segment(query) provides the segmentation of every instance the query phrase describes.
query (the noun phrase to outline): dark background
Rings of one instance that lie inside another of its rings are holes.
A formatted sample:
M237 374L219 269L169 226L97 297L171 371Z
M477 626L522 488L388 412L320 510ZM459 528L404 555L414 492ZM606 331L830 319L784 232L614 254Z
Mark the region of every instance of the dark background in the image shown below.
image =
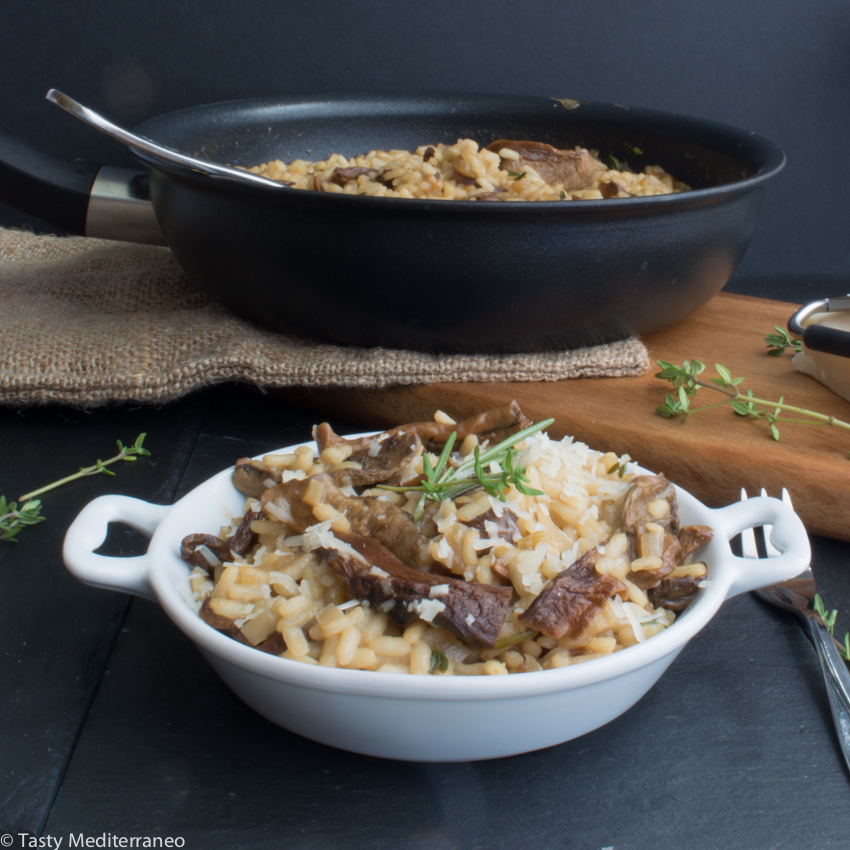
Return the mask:
M44 101L46 91L53 86L129 127L163 112L204 103L262 95L340 92L459 92L527 94L612 102L684 113L747 128L781 145L788 157L788 167L768 189L760 228L737 277L770 280L780 295L784 280L844 276L850 267L850 244L845 237L846 158L850 129L850 5L844 0L816 0L805 5L784 0L719 0L706 4L684 4L676 0L531 2L388 2L257 0L251 4L157 0L136 4L108 2L19 4L3 0L0 33L0 127L18 134L57 156L133 167L132 154ZM0 205L0 225L47 227Z

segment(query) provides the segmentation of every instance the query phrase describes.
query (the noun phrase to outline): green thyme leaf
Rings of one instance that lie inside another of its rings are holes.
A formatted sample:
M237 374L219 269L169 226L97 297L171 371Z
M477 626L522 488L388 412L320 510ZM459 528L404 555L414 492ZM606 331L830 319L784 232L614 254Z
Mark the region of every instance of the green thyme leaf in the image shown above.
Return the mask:
M621 172L623 171L623 163L613 155L609 155L609 159L614 169Z
M150 456L150 452L142 446L147 434L141 432L132 446L126 447L120 440L116 441L119 451L117 455L105 461L99 459L91 467L81 468L78 472L21 496L19 501L23 503L19 510L15 502L8 503L5 496L0 496L0 541L17 542L16 536L22 528L43 522L45 518L40 513L42 502L35 497L76 479L97 474L116 475L106 467L119 461L135 462L139 456Z
M7 503L6 497L0 497L0 540L10 542L17 542L17 534L25 527L34 525L44 521L44 517L40 515L41 501L36 499L27 501L19 510L16 502Z
M838 611L834 610L828 613L825 609L823 601L819 594L816 593L813 602L813 606L815 613L819 616L830 635L834 640L834 629ZM839 645L839 652L846 661L850 661L850 633L846 633L844 640L843 645Z
M496 641L493 648L497 650L501 650L515 645L533 637L538 633L534 630L527 630L508 637L502 638Z
M787 348L791 348L793 353L801 352L802 348L802 341L791 337L787 330L775 324L774 328L776 333L767 334L763 339L767 344L769 349L768 354L775 356L781 355Z
M442 674L448 671L449 665L448 659L444 653L438 648L432 649L429 671L430 674L435 675Z
M513 177L516 180L520 180L526 176L527 172L521 172L521 173L509 170L507 172L509 176Z
M780 440L778 423L787 423L817 425L827 425L850 430L850 423L838 419L833 416L802 408L786 403L783 395L777 402L756 397L750 388L744 394L737 388L744 381L744 377L732 377L730 370L720 364L715 364L716 376L705 380L700 377L706 366L699 360L685 360L681 366L658 359L657 364L661 369L654 377L670 382L676 394L666 393L665 403L655 408L657 414L665 418L681 415L683 421L700 412L728 404L734 413L742 417L751 417L766 422L773 440ZM723 395L719 401L695 407L695 398L699 390L704 388L714 390Z

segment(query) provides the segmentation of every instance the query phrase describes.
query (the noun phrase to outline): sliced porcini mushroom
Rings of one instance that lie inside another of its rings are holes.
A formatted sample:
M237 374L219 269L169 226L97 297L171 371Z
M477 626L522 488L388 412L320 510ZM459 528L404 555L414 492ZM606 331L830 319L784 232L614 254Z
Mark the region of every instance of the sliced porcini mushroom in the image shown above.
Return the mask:
M267 489L280 481L280 472L260 461L250 458L240 458L236 463L232 477L232 481L237 490L252 498L259 498Z
M596 614L603 608L610 597L615 594L625 595L627 588L621 581L611 574L599 574L594 566L602 554L594 547L572 565L552 579L519 618L522 623L549 636L559 639L565 635L571 638L580 636Z
M402 469L412 462L422 449L422 444L418 434L414 432L401 431L393 434L381 435L373 439L366 450L361 449L351 454L348 461L356 463L358 467L348 467L330 472L329 475L338 486L350 485L356 488L395 480Z
M470 196L465 200L483 202L501 202L505 200L501 195L506 191L502 189L494 191L481 193Z
M479 186L475 177L465 175L458 171L455 165L451 176L453 180L460 184L470 186Z
M331 182L344 187L346 183L357 180L358 177L365 174L376 173L377 169L353 166L346 168L335 168L328 182Z
M511 588L473 583L408 568L375 539L349 533L334 534L337 542L318 551L346 581L354 597L387 614L394 622L405 625L417 617L449 631L473 647L493 648L506 617L512 594Z
M256 643L251 640L245 635L240 627L236 625L236 618L231 617L216 613L213 609L216 601L215 597L205 599L199 612L200 618L208 625L229 637L239 642L264 652L271 654L279 655L286 650L286 645L280 633L275 629L271 630L263 639Z
M416 433L423 443L441 444L446 442L453 432L457 432L458 444L469 434L476 434L482 439L492 439L498 435L500 439L514 429L518 430L534 424L523 413L517 402L513 400L507 404L483 412L455 424L444 422L430 421L406 424L389 429L385 432L389 437L401 433ZM348 445L352 446L352 455L367 451L375 438L371 436L350 440L336 434L328 423L322 423L312 430L320 452L329 446Z
M704 526L691 526L680 529L675 489L663 475L636 477L625 497L623 512L624 529L629 538L633 557L633 567L626 578L645 590L656 586L682 564L687 556L711 539L712 530Z
M638 476L633 480L624 500L623 509L623 524L625 532L635 539L645 532L648 523L660 526L675 533L679 528L678 509L674 488L663 474Z
M511 544L522 536L516 515L507 508L503 508L499 517L491 507L485 512L469 520L464 520L463 524L470 528L477 530L480 536L489 540L500 538ZM486 554L492 547L478 551L480 555Z
M354 533L373 538L388 549L401 561L412 566L423 565L423 552L427 551L427 539L421 536L409 514L390 502L371 497L347 496L338 489L328 474L318 474L302 480L294 479L270 489L263 494L261 505L266 515L283 522L301 534L318 521L313 508L318 504L329 506L345 517Z
M598 188L603 198L609 199L612 198L620 198L633 197L625 188L615 181L606 181L600 183Z
M713 530L707 526L695 525L697 526L685 526L680 529L677 535L682 549L682 558L686 558L695 551L710 542L713 536Z
M648 598L653 606L660 607L679 613L685 610L694 599L699 589L699 583L704 579L691 576L664 578L656 587L650 588L647 592Z
M542 142L505 140L492 141L485 149L497 153L507 149L519 155L518 159L503 158L502 165L512 171L520 172L529 167L534 168L543 181L553 185L560 184L564 190L583 189L591 185L597 173L597 165L587 150L561 150Z
M251 524L256 520L264 518L263 511L247 511L235 532L225 539L209 534L190 534L182 540L180 553L182 559L191 565L202 568L212 577L215 564L203 552L202 547L206 547L219 562L232 562L235 556L243 556L255 546L259 536L251 530Z
M264 518L264 513L260 510L254 511L247 511L237 529L226 541L229 547L230 551L236 555L243 556L253 549L259 539L259 535L250 529L252 524L256 520L260 520Z
M219 562L226 562L233 561L234 557L226 540L212 534L191 534L182 539L180 552L181 558L192 566L201 568L211 576L216 563L205 555L200 547L206 547Z

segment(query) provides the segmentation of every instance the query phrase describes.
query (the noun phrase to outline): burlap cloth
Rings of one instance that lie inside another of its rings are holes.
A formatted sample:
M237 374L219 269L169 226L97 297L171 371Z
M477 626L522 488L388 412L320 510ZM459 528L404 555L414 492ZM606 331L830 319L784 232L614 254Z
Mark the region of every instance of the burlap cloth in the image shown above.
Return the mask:
M551 381L584 377L643 375L651 366L646 349L638 339L569 351L496 356L432 355L402 350L362 349L319 344L266 330L236 317L208 299L183 273L168 249L73 237L59 238L0 228L0 403L17 406L53 402L89 407L115 402L167 402L198 388L224 381L244 381L263 387L352 387L367 388L447 382Z

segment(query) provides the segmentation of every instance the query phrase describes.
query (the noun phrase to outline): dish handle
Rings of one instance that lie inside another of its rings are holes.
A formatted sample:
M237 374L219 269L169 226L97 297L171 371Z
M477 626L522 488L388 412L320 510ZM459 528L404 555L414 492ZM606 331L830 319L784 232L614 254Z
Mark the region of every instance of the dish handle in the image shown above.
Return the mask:
M772 526L770 542L781 553L777 557L754 559L731 555L734 569L732 582L726 598L793 578L808 568L811 560L811 550L808 536L800 517L779 499L761 496L727 506L713 511L714 527L723 533L728 540L746 529L759 526Z
M148 581L149 563L147 554L134 557L116 557L100 555L94 551L105 542L109 522L121 522L150 537L163 519L169 508L126 496L106 495L95 499L86 506L72 523L65 537L63 548L63 559L68 570L81 581L91 586L124 592L150 599L156 599Z

